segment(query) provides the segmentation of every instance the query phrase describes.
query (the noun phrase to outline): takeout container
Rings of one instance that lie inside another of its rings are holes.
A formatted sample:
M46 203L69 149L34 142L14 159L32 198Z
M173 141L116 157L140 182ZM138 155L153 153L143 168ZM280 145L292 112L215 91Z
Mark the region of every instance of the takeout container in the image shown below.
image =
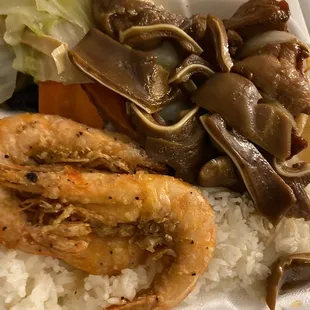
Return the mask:
M202 291L199 295L194 303L190 305L184 303L176 309L179 310L243 310L262 310L263 301L256 300L243 291L239 292L228 293L221 291L215 291L208 293ZM222 18L228 18L234 13L239 5L246 0L155 0L155 3L164 5L167 10L189 16L196 13L209 13L214 14ZM309 289L295 291L287 295L280 296L278 300L278 309L295 310L310 309L310 286ZM310 39L298 0L286 0L290 3L292 15L292 19L289 24L290 30L303 41L309 43ZM309 121L304 130L304 135L310 142L310 123ZM310 161L310 147L301 157ZM0 109L0 118L8 116L8 111L4 111ZM296 307L296 300L300 300L305 307ZM300 23L299 25L296 21Z

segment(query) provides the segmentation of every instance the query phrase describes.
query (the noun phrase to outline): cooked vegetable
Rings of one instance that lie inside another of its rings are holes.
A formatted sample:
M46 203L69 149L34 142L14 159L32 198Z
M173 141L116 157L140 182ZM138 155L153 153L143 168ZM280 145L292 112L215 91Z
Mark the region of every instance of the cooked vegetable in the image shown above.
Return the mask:
M290 33L285 31L278 31L274 30L258 34L245 42L242 48L237 55L237 59L242 59L246 57L250 56L259 50L270 44L293 43L297 43L304 47L306 49L306 45L299 41L297 37Z
M200 118L205 128L214 141L222 148L235 164L246 186L248 191L251 196L258 211L268 219L273 225L277 225L281 219L296 201L295 195L290 187L283 181L253 144L248 141L236 132L227 130L224 120L217 114L210 115L205 115Z
M4 34L4 39L9 45L13 46L16 58L12 66L17 70L32 75L36 80L41 81L51 80L66 83L82 83L90 80L81 74L70 62L67 55L68 48L72 48L81 40L88 30L93 24L90 12L90 1L86 0L68 1L54 0L50 1L44 0L20 0L16 2L1 1L0 6L0 15L5 15L6 30Z
M279 258L274 264L272 268L272 272L268 279L267 292L266 302L270 309L271 310L276 310L276 301L278 294L283 294L293 289L302 287L310 282L310 253L305 253L303 254L295 254Z
M210 78L207 82L194 93L193 98L194 103L210 112L220 114L227 124L231 126L244 136L278 158L283 159L289 158L291 154L292 144L292 130L296 125L292 116L280 105L276 103L266 103L260 102L262 97L256 87L247 79L239 75L232 73L217 73Z
M232 190L241 192L245 191L245 187L243 183L241 178L238 176L238 172L236 167L232 160L227 156L222 156L213 159L207 162L201 169L199 175L199 185L206 187L224 187L228 188Z
M92 29L76 47L69 52L73 63L86 74L100 83L132 101L148 112L154 112L158 110L163 106L168 104L172 99L175 94L168 84L169 72L155 62L155 58L149 54L142 52L132 50L127 47L122 45L96 29Z
M68 118L95 128L103 128L104 124L96 108L93 104L88 95L79 84L65 85L55 82L41 82L39 88L39 113L46 114L57 115Z
M4 102L8 99L12 97L13 93L14 93L17 75L17 71L11 67L12 65L14 57L14 53L12 49L7 45L3 39L4 34L5 30L5 26L4 19L0 17L0 69L1 67L0 76L0 103Z
M128 29L119 33L119 37L120 43L125 44L131 46L136 49L145 49L145 45L150 44L150 41L160 42L164 39L173 39L181 45L187 52L199 55L203 52L202 48L198 44L198 43L182 30L180 28L173 25L165 24L155 24L157 25L143 26L135 26ZM154 46L154 43L151 45Z

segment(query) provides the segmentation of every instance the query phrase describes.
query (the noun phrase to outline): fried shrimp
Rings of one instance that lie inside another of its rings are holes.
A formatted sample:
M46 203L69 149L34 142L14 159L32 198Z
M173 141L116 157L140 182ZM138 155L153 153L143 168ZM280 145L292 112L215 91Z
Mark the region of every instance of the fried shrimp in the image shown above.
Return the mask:
M15 242L6 243L3 235L8 232L0 232L0 238L6 245L28 252L27 242L32 245L29 252L34 253L40 249L45 253L62 259L73 266L91 273L102 274L101 265L105 265L104 274L112 274L125 267L129 267L132 260L137 264L146 263L148 259L158 251L170 250L170 263L166 265L166 269L156 277L149 291L135 301L126 305L126 307L136 307L137 301L143 309L150 300L154 301L153 309L168 309L178 304L193 288L199 276L204 273L213 253L215 242L215 227L213 213L209 205L198 189L171 177L148 174L138 174L132 175L89 172L77 170L69 167L62 167L54 172L33 172L29 166L11 169L0 167L0 185L19 193L19 202L30 194L40 197L39 202L26 211L21 219L11 222L13 226L16 221L23 227L15 236ZM44 202L58 204L59 208L51 207L56 213L53 217L51 211L47 213L39 206ZM115 249L121 249L122 263L117 265L109 252ZM38 223L40 216L32 215L33 211L42 211L44 216L42 223ZM15 213L21 217L21 211L9 212L10 216ZM100 260L96 260L94 253L100 253ZM28 177L32 173L36 175L35 180ZM110 264L104 263L107 259ZM1 221L5 221L3 216Z
M166 167L149 158L144 151L133 143L126 137L122 135L101 130L93 129L86 126L58 116L54 116L35 114L22 114L0 120L0 161L6 163L13 163L21 165L31 165L61 163L121 173L133 173L140 170L145 170L150 172L167 173Z
M74 267L92 274L103 275L116 275L126 268L132 268L142 265L148 266L154 262L159 262L164 269L156 275L150 287L132 301L113 307L120 309L169 309L180 303L192 290L200 275L204 273L213 254L215 243L215 231L214 214L207 201L197 188L172 177L147 173L165 171L164 167L148 158L139 148L128 142L119 139L107 133L98 131L59 117L26 114L0 120L0 202L0 242L7 247L21 250L28 253L51 256L61 259ZM140 170L144 173L134 173Z

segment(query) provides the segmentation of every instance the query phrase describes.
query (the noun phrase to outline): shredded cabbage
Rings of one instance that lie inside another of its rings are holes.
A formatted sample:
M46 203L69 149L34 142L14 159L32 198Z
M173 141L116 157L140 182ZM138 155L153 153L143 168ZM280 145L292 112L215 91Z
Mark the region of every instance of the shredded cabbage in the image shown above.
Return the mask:
M2 15L2 29L0 45L0 58L1 72L0 81L9 81L11 78L10 85L15 85L16 75L16 70L32 75L36 81L45 81L49 80L59 82L66 84L75 83L84 83L89 82L89 79L73 66L68 57L68 50L76 45L85 35L94 24L91 12L91 0L0 0L0 15ZM9 96L10 92L5 95L0 89L0 103L7 99L5 97ZM4 66L9 67L10 64L10 69L3 70ZM12 46L11 50L7 45ZM5 66L3 63L5 59Z
M17 71L12 67L12 63L14 59L14 52L10 46L8 46L3 39L5 28L4 18L0 18L0 69L1 67L0 74L0 103L2 103L8 99L13 95L15 88L16 83Z

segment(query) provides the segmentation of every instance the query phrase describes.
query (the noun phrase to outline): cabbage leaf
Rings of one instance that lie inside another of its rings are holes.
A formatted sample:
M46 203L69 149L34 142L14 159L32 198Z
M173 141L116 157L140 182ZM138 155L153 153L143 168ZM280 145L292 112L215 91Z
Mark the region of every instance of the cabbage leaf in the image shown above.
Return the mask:
M8 49L10 53L14 52L15 58L13 64L12 72L19 71L32 75L36 81L53 81L60 82L65 84L90 82L90 80L71 64L68 55L68 50L76 45L85 35L94 24L91 12L91 0L0 0L0 13L5 21L5 29L1 36L7 44L11 46L12 50ZM2 97L0 93L0 102L2 101Z
M13 69L12 65L14 58L14 52L12 48L6 44L4 40L2 39L4 34L5 28L5 23L3 18L0 18L0 69L1 67L0 74L0 103L2 103L8 99L13 95L15 88L16 83L17 71Z

